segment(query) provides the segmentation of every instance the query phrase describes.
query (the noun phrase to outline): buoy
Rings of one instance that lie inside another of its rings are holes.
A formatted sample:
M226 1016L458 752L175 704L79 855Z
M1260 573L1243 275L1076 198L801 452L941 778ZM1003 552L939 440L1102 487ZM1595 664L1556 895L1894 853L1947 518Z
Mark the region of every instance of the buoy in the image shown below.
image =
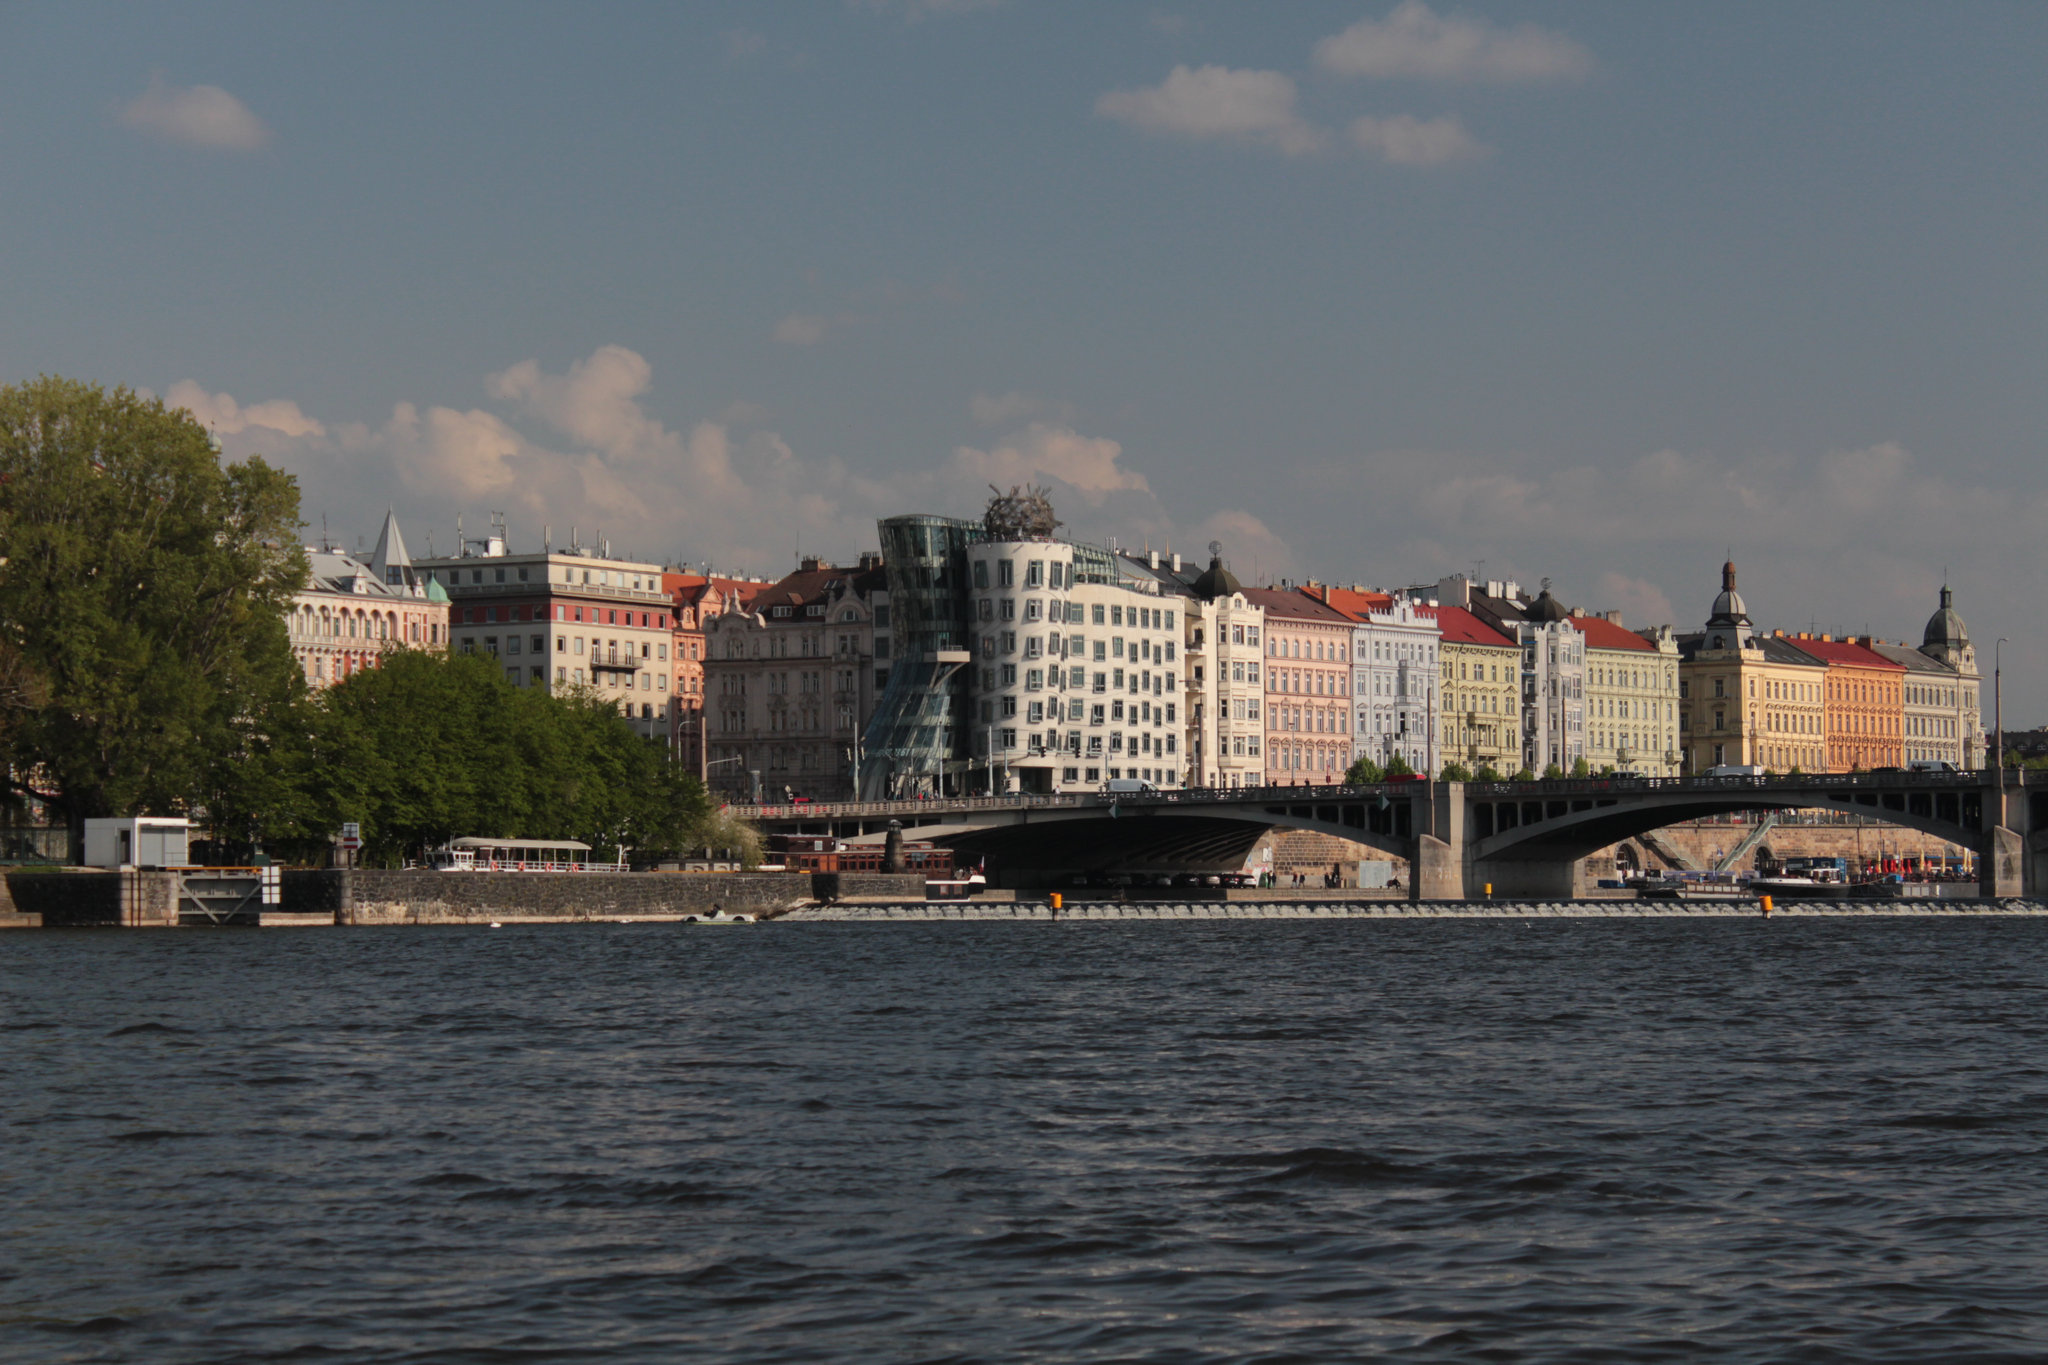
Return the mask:
M1763 917L1768 918L1772 911L1773 905L1772 898L1769 894L1761 897L1761 912Z
M1062 908L1063 904L1062 893L1055 892L1050 894L1050 908L1056 912Z

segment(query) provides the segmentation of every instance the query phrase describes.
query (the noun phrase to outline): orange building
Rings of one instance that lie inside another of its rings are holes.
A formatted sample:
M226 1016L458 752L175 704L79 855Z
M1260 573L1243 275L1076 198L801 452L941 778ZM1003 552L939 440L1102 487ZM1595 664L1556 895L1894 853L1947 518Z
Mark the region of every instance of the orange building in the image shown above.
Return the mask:
M1903 766L1903 691L1908 669L1872 650L1870 637L1836 639L1828 635L1801 634L1781 637L1798 650L1825 664L1823 711L1828 769L1837 772Z

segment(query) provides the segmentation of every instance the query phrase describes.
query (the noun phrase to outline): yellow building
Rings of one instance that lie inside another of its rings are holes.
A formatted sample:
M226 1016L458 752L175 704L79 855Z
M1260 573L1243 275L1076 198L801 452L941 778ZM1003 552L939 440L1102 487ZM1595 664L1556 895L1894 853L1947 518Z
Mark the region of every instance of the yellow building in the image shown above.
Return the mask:
M1439 661L1441 669L1441 743L1445 763L1455 761L1476 772L1489 766L1505 778L1522 768L1522 727L1520 692L1521 648L1466 609L1446 605L1421 609L1425 615L1433 613L1439 630Z
M1585 755L1595 773L1611 768L1647 776L1677 776L1681 767L1677 730L1680 658L1677 642L1668 626L1660 628L1654 637L1626 630L1613 615L1575 614L1569 619L1585 638Z

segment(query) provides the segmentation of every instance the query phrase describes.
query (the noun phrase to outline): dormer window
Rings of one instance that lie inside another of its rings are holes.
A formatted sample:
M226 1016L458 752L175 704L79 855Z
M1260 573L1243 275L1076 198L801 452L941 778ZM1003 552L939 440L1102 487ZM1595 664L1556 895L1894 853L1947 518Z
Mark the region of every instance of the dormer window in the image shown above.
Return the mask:
M772 609L772 615L776 618L789 618L792 613L790 607L785 605L777 606Z

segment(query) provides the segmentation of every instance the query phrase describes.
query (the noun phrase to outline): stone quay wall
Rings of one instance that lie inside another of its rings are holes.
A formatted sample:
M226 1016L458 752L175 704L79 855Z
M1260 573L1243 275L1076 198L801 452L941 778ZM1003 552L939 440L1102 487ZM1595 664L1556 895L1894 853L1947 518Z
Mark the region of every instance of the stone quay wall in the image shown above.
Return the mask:
M18 917L37 917L42 927L152 927L176 925L177 874L164 872L79 870L75 871L20 871L5 873L5 886Z
M338 923L359 925L486 923L492 921L579 921L629 918L672 919L707 912L715 903L729 913L776 914L810 902L809 876L783 873L693 874L689 873L553 874L348 869L285 873L282 911L299 913L332 912Z

